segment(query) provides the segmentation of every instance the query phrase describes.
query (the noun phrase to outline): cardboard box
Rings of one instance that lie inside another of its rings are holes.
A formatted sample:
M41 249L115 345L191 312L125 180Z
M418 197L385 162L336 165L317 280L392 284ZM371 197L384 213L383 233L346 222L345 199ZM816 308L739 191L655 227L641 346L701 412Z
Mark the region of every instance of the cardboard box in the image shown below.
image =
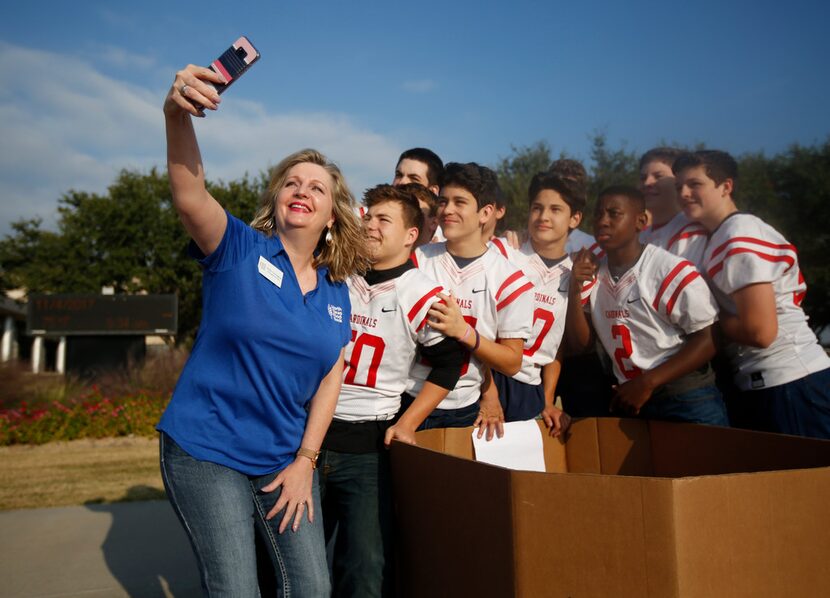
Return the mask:
M547 473L514 471L474 461L470 428L418 432L418 447L395 442L392 451L399 550L400 594L408 597L586 597L590 596L687 597L830 596L830 441L715 427L610 418L576 420L567 444L543 435Z

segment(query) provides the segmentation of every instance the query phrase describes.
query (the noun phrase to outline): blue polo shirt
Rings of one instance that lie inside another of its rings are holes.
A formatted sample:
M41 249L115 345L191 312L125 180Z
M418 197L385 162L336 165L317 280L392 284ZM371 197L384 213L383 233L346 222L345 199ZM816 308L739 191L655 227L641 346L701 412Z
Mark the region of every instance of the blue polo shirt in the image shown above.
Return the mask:
M197 339L158 427L195 458L221 464L249 475L262 475L282 469L292 461L304 433L308 403L350 339L350 306L347 285L328 281L326 268L317 268L317 288L303 295L284 247L278 237L268 237L229 214L227 227L219 247L210 255L199 260L203 267L203 313Z

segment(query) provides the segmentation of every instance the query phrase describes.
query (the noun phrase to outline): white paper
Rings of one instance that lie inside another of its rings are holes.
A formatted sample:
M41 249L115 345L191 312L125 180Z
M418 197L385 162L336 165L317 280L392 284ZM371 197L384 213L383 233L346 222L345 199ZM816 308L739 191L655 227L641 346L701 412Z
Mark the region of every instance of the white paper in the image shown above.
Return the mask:
M485 434L481 439L477 438L478 429L473 430L472 436L475 452L475 457L477 461L517 470L536 471L545 472L542 432L535 420L518 422L512 422L504 424L504 435L501 439L494 435L493 439L488 442Z

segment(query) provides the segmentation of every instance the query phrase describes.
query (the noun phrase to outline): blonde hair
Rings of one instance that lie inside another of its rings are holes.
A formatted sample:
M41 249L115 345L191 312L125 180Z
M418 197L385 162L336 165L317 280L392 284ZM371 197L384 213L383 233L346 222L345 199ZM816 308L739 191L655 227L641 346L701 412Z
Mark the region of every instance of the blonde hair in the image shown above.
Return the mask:
M332 178L333 186L331 191L334 220L332 227L322 232L315 252L314 267L327 266L329 278L336 282L343 281L349 276L355 273L362 273L369 268L369 255L361 223L356 214L356 202L339 168L322 154L314 149L304 149L287 156L273 169L269 183L261 199L260 206L251 223L251 227L270 236L278 233L275 223L275 201L279 192L284 186L289 170L298 164L309 163L318 165L325 169ZM333 241L329 244L325 241L326 233L330 230Z

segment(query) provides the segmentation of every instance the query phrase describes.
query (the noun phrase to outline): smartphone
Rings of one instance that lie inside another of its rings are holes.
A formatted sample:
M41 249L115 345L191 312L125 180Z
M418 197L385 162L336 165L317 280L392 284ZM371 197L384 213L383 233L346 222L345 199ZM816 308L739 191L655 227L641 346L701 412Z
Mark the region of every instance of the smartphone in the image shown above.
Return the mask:
M226 84L213 84L219 94L221 94L234 82L252 66L260 57L259 53L247 37L241 36L218 58L209 66L212 70L221 74L226 80Z

